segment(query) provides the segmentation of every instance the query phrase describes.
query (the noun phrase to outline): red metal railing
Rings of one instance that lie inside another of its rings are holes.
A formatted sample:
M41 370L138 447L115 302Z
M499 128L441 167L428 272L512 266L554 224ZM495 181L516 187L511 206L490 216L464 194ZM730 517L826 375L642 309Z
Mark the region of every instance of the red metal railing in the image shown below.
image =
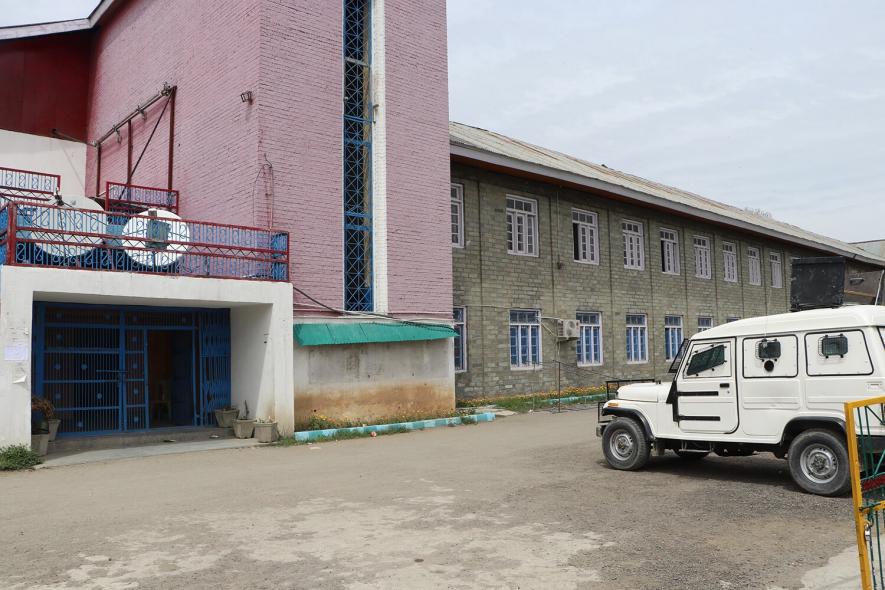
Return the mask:
M19 200L27 200L47 202L60 191L61 183L60 175L5 167L0 167L0 202L6 199Z
M113 182L107 182L105 195L107 211L125 211L132 212L152 208L161 208L177 214L179 207L179 191L160 188Z
M35 203L0 203L0 264L187 276L270 281L289 281L289 232L181 219L174 214L158 211L137 214L65 207Z

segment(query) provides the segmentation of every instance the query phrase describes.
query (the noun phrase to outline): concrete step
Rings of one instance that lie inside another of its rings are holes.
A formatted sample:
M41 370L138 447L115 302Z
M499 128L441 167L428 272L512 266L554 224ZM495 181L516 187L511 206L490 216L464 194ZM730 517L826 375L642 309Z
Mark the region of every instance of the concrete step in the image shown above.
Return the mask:
M49 443L49 454L121 448L160 444L167 441L184 442L194 442L233 438L233 430L214 427L179 427L149 430L142 432L118 433L108 435L73 437L61 436L54 441Z

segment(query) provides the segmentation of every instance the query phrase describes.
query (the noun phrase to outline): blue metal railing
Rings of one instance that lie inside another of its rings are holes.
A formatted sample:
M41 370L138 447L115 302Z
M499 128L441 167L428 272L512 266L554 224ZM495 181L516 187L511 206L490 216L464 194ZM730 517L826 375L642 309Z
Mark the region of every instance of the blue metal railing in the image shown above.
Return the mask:
M142 213L105 212L100 209L81 209L37 203L10 202L0 206L0 264L145 273L183 276L276 281L289 281L289 236L288 232L186 220L165 211Z

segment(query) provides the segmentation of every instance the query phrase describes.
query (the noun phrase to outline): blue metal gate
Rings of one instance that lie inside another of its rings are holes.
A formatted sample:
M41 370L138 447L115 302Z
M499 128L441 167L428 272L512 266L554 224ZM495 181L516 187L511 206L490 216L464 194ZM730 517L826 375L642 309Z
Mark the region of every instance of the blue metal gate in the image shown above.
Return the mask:
M34 394L51 400L61 421L59 433L63 435L84 435L145 430L151 428L151 414L160 396L160 386L155 384L153 398L148 340L151 333L157 331L190 333L192 355L176 355L175 363L190 363L193 404L193 425L208 425L214 422L213 410L230 404L230 310L215 310L62 304L38 302L34 306L33 349Z
M231 357L230 312L226 309L201 311L199 318L201 406L204 410L202 421L207 424L207 419L214 421L214 411L230 405L231 393Z

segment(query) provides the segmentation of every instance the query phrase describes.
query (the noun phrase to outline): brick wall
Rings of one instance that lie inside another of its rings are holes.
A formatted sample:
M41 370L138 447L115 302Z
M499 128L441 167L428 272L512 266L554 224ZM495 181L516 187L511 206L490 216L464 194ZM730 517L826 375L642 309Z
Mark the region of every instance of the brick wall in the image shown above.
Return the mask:
M450 248L449 219L449 153L447 51L445 2L437 0L385 0L386 80L388 255L388 286L389 308L393 313L425 315L429 312L450 317L452 280L451 261L448 256L439 256Z
M343 275L342 116L343 110L342 3L311 0L263 0L260 47L260 82L256 97L261 120L258 153L261 162L265 157L273 164L274 180L273 225L292 231L292 280L298 287L326 304L338 308L343 307ZM296 302L307 303L304 297L296 293Z
M166 83L176 85L173 187L181 191L181 216L213 221L273 227L291 231L292 281L314 297L336 308L343 305L342 101L342 3L313 0L222 0L210 3L187 0L129 0L95 30L88 121L88 139L98 137ZM448 317L451 299L451 260L437 254L448 249L448 194L449 178L445 2L386 0L387 97L388 275L390 310L410 315L427 312ZM96 151L90 148L87 166L87 191L92 194L108 180L126 182L128 131L123 126L119 142L113 137L103 144L100 179L96 179ZM169 131L167 110L131 181L138 185L167 186ZM162 101L133 121L133 160L137 160L162 111ZM252 90L254 104L242 103L239 93ZM308 303L300 294L295 301Z
M213 3L184 0L132 0L123 4L95 30L88 121L88 139L96 139L163 86L164 82L176 85L173 187L181 191L181 215L220 222L251 224L254 218L251 188L258 171L258 126L255 106L240 102L240 92L256 89L258 78L260 0L221 0ZM167 186L169 131L168 108L131 181L138 185ZM124 126L119 142L113 137L103 144L100 181L103 192L105 180L125 182L127 174L127 138ZM162 110L162 101L132 122L133 162L137 160ZM87 192L93 194L96 177L96 151L90 148L87 163Z
M509 308L541 309L542 318L574 318L577 311L602 313L603 365L595 367L577 367L575 341L559 344L562 387L600 385L607 379L663 377L668 367L664 347L664 316L682 316L684 337L696 333L698 315L712 316L714 325L725 322L728 315L742 318L788 311L789 303L789 257L814 255L790 246L646 208L634 206L592 194L497 173L457 163L452 165L452 182L464 185L465 248L452 248L454 267L454 305L467 307L468 370L456 376L457 395L463 397L524 393L555 389L557 343L551 333L555 324L550 320L541 322L550 330L542 329L543 367L537 370L511 370L509 354ZM505 203L507 194L535 199L539 209L539 251L537 257L507 254ZM597 213L600 250L599 265L574 262L571 212L573 207ZM639 313L647 315L649 355L647 364L627 364L625 314ZM645 271L624 269L621 224L623 218L643 223L646 255ZM680 275L662 273L659 229L678 230L680 245ZM712 279L695 277L694 235L711 238ZM730 284L723 280L722 243L726 241L736 244L739 267L739 282ZM760 248L762 285L750 285L747 247ZM772 288L768 253L780 252L783 260L783 288Z

